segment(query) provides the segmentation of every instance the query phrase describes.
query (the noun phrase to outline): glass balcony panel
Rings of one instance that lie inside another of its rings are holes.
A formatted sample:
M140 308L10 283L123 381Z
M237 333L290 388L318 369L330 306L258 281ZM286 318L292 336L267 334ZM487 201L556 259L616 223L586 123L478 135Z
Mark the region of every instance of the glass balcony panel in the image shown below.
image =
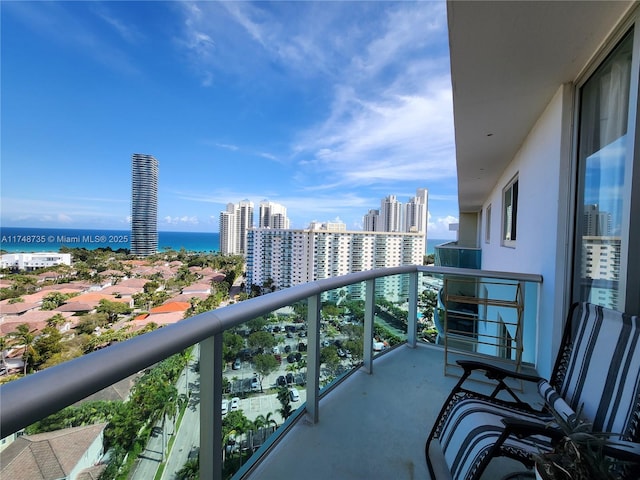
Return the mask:
M419 286L419 309L426 315L419 320L419 337L425 341L445 346L445 351L450 350L499 359L519 365L523 363L535 364L535 338L538 309L538 283L519 279L461 275L430 274L423 271ZM428 315L433 311L432 321Z
M443 286L443 275L441 274L420 271L418 279L418 293L417 297L418 301L417 310L418 319L417 330L417 336L420 341L432 344L442 344L442 339L441 334L444 330L443 322L444 318L444 311L440 298Z
M365 282L359 282L342 288L326 291L322 295L320 345L320 393L322 394L352 371L361 365L363 360L364 312Z
M477 269L481 269L481 248L476 248L464 247L458 246L457 242L449 242L435 247L434 252L434 262L436 266L463 268Z
M243 323L223 334L223 353L224 357L222 415L223 455L222 478L230 478L251 460L252 456L296 410L304 406L306 399L306 386L307 324L307 301L301 301Z
M409 274L387 276L383 278L376 279L375 292L375 300L373 338L373 350L374 358L388 349L407 341L409 288Z

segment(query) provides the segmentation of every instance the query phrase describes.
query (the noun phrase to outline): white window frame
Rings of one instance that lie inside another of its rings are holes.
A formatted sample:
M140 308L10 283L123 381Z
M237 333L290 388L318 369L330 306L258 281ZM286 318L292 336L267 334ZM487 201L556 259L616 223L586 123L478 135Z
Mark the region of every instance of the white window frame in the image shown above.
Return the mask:
M502 226L501 237L503 246L508 247L515 248L517 239L517 226L519 187L519 174L516 174L508 183L504 188L502 192ZM511 206L511 212L507 211Z

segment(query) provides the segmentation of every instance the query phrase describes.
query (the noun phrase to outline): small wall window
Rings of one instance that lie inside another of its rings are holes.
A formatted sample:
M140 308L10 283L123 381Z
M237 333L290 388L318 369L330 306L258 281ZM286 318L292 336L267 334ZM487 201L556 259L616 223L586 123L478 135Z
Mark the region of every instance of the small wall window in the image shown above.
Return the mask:
M515 246L515 242L517 237L517 222L518 200L518 178L517 176L512 179L503 192L503 222L502 237L503 245L508 246Z
M491 221L491 204L489 204L486 209L485 220L485 243L490 243Z

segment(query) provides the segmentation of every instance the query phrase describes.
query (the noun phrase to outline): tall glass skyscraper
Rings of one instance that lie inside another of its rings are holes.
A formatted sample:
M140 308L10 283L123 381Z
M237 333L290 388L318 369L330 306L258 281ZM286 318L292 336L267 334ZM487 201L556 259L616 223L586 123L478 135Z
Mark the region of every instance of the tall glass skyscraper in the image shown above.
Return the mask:
M131 254L145 256L155 254L158 248L157 215L158 162L153 156L142 154L133 154L132 159L132 207L131 240Z

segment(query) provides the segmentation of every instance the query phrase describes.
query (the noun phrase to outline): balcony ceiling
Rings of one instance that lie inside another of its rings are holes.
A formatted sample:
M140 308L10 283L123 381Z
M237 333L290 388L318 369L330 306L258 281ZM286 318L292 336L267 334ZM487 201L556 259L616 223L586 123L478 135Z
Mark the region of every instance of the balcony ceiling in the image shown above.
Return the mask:
M634 2L626 1L545 2L539 1L450 1L448 5L449 36L456 140L459 204L461 212L474 212L480 209L505 168L517 152L532 127L560 86L565 83L575 81L604 40Z

